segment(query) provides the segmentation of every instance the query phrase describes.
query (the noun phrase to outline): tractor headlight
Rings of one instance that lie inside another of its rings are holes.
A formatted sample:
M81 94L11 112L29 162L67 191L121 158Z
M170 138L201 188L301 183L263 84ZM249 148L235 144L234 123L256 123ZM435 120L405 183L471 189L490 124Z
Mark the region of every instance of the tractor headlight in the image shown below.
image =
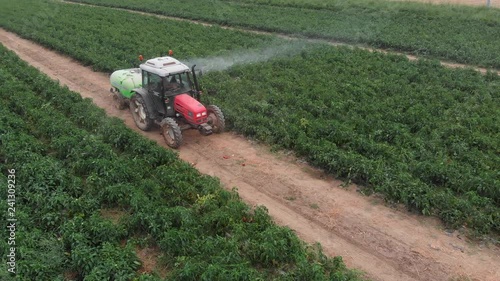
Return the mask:
M197 113L196 116L198 118L204 116L208 115L207 114L206 111L205 111L201 113Z

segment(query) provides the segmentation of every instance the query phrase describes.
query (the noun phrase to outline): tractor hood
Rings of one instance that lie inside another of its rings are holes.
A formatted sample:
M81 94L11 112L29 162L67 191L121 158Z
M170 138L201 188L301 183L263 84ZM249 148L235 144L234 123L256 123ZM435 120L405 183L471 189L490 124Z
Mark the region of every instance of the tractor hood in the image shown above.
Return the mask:
M197 100L187 94L181 94L176 96L175 95L175 100L174 105L175 111L181 113L188 122L192 124L199 125L207 122L207 111L204 105L203 105Z

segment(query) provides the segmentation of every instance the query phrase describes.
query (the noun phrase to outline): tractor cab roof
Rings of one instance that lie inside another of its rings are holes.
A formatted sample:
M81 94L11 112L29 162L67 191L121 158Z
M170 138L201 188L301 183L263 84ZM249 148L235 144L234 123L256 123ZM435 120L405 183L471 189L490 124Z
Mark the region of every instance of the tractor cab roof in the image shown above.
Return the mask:
M176 59L168 56L165 57L160 57L147 60L146 62L140 65L140 68L145 71L159 75L161 77L165 77L174 74L188 72L190 68Z

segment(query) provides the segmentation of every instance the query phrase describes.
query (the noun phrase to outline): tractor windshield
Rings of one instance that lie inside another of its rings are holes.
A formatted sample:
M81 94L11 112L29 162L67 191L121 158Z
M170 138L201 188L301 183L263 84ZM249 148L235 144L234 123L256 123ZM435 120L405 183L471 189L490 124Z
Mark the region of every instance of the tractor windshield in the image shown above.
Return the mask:
M192 83L190 75L187 71L184 73L174 74L163 78L163 82L166 95L173 95L190 91L192 88Z

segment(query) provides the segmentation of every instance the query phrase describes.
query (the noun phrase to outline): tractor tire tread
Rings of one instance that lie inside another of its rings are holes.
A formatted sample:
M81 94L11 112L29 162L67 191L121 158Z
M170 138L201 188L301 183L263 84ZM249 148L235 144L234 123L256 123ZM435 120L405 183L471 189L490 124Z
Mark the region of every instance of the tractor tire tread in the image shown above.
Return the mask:
M161 131L164 139L167 145L172 148L179 148L183 141L183 138L181 129L175 120L172 118L167 117L160 122ZM167 136L166 136L168 128L171 128L174 136L172 140Z
M214 105L209 105L205 108L207 108L207 113L209 116L211 112L216 116L219 124L215 127L211 124L213 129L213 132L216 133L221 133L224 131L225 127L225 118L222 111L218 106Z
M152 115L150 111L151 109L147 107L147 105L143 98L143 97L138 94L135 94L131 97L129 106L135 123L138 128L144 131L150 131L154 124L154 120L150 118ZM135 106L135 100L136 100L141 104L144 109L144 110L146 117L144 125L139 125L137 119L136 120L136 115L133 111Z

